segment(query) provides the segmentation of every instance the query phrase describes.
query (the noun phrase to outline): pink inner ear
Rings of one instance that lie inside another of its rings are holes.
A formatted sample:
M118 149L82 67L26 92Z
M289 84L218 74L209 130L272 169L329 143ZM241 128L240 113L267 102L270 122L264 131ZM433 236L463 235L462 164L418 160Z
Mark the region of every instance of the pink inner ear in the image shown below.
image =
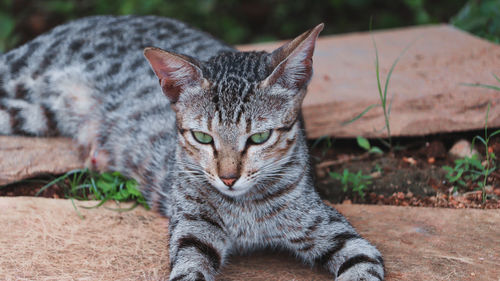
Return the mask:
M182 88L179 86L175 86L175 81L171 79L165 78L163 79L159 79L160 84L163 92L169 99L172 103L174 103L178 101Z
M144 54L150 63L152 68L159 79L161 87L164 93L170 100L173 103L177 102L181 93L185 87L194 83L201 82L201 70L197 67L180 56L155 48L146 48Z

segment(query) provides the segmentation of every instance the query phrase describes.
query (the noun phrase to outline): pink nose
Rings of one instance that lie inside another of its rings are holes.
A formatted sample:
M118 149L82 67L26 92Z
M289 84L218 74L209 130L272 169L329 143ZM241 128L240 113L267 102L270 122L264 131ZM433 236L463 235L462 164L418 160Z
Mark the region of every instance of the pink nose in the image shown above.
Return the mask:
M234 177L226 178L221 177L220 179L224 182L223 183L229 187L233 186L233 185L236 181L239 178Z

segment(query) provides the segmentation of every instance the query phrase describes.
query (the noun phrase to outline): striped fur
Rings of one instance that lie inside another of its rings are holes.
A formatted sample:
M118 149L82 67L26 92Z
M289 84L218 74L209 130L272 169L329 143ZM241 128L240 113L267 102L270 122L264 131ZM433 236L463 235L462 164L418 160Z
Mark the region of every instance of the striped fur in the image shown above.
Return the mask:
M341 214L322 203L313 186L306 143L300 116L300 107L312 74L312 56L321 25L301 35L273 52L239 52L206 34L174 20L150 16L144 17L125 16L117 17L100 16L78 20L59 27L14 50L0 56L0 134L15 134L39 136L64 135L76 139L88 157L88 163L98 170L116 170L136 179L149 202L170 219L170 234L171 280L213 280L231 253L268 247L288 249L305 262L326 267L337 280L384 280L383 259L376 248L360 236ZM258 145L250 139L253 134L271 131L269 139ZM203 144L195 140L194 131L200 131L211 136L213 141Z

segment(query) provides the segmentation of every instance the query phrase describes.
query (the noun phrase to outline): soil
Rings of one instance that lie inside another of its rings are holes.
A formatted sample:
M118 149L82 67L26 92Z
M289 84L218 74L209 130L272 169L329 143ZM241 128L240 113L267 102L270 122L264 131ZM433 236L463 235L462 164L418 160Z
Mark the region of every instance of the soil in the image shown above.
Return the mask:
M342 139L332 140L330 146L327 139L311 147L312 160L315 165L316 183L317 188L323 198L336 203L358 203L392 205L461 208L500 208L500 169L493 171L488 178L488 182L486 190L486 202L482 202L482 194L476 183L468 182L466 187L454 190L453 185L446 181L446 171L441 168L446 165L454 166L454 158L449 155L448 151L454 143L461 139L471 139L476 135L481 135L485 132L460 133L436 135L418 138L399 138L393 140L396 148L391 152L385 152L381 155L366 153L362 148L358 147L354 139ZM340 181L332 178L330 172L342 173L345 168L354 173L359 171L372 177L372 182L364 191L365 195L361 196L356 192L349 191L344 192ZM489 150L500 156L500 137L495 137L490 140ZM372 146L385 147L380 141L370 140ZM485 147L477 145L475 147L482 156L485 152Z
M446 181L446 171L441 168L445 165L453 166L454 159L448 155L448 151L454 143L461 139L471 139L476 135L485 134L479 131L474 132L435 135L418 138L398 138L393 140L395 149L391 152L386 150L382 155L367 153L356 144L356 140L350 139L335 139L310 142L312 161L315 167L316 185L319 192L323 199L336 203L356 203L390 205L458 208L500 208L500 169L493 171L488 179L488 186L486 190L487 200L483 204L481 192L476 183L468 182L466 187L454 190L452 184ZM0 187L0 196L34 196L44 185L52 180L54 176L49 175ZM371 182L364 191L365 195L361 196L356 192L348 190L344 192L341 183L330 176L330 172L342 173L345 168L354 173L359 171L372 177ZM64 187L53 185L42 192L40 196L50 198L66 198ZM500 134L491 140L489 149L500 156ZM484 146L476 145L476 149L482 156L485 152ZM380 141L370 140L372 146L384 147Z

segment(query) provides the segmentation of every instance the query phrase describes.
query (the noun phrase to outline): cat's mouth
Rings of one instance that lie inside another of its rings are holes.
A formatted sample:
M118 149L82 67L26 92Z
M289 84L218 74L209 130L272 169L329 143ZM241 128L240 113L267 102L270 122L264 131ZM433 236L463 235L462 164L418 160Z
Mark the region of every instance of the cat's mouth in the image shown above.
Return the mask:
M239 178L232 186L229 186L225 184L220 180L217 181L212 184L217 190L227 196L235 197L244 195L250 189L251 185L247 184L244 183L244 179Z

